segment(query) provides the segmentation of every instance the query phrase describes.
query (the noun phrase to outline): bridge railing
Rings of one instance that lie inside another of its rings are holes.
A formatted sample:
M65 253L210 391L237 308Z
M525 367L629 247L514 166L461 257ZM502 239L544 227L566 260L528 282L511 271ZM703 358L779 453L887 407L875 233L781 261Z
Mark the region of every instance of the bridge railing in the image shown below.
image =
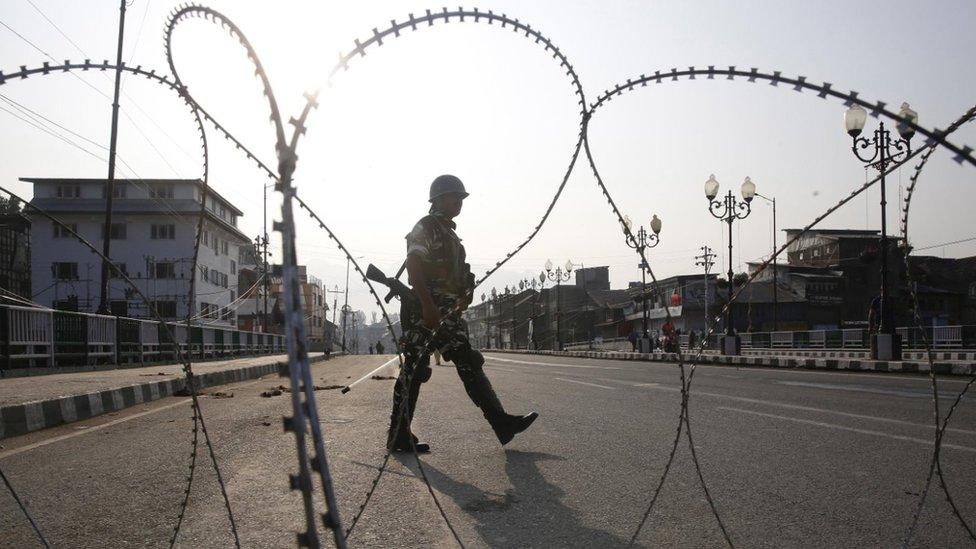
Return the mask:
M189 331L183 322L166 322L19 306L1 305L0 310L0 371L20 368L96 366L102 364L142 364L164 361L176 361L179 355L177 349L195 359L208 358L229 358L234 356L281 353L285 350L284 335L252 332L217 326L193 325Z

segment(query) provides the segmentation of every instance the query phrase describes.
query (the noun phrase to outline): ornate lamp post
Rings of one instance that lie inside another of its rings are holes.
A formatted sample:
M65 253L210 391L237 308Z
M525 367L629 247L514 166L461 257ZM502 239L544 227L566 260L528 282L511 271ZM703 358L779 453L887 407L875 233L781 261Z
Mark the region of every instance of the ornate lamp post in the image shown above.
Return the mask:
M649 316L647 305L646 282L646 274L649 268L644 258L645 251L656 246L660 243L659 236L662 227L662 223L655 213L649 224L652 232L648 233L642 225L635 235L632 231L632 223L629 217L625 216L624 220L626 241L627 245L638 252L642 258L639 266L642 276L642 331L640 349L642 353L650 352L650 341L648 328Z
M496 345L500 348L502 347L501 334L501 323L500 314L498 310L498 294L497 290L494 286L490 291L491 296L489 312L494 311L496 316Z
M484 344L485 348L490 348L490 318L489 311L490 303L484 308L485 317L484 321L485 329L485 340ZM483 305L486 299L486 294L482 293L480 297Z
M878 360L901 360L901 341L892 324L888 298L889 294L887 275L888 246L886 231L886 212L885 171L889 163L899 163L912 153L910 141L915 132L914 126L918 120L917 113L911 109L907 103L903 103L899 114L902 120L896 125L901 139L892 139L883 122L879 122L879 127L874 131L871 139L859 137L865 125L867 114L863 108L856 104L849 108L844 117L845 128L853 140L852 151L857 158L868 165L872 165L881 172L880 184L881 226L880 244L881 250L881 284L877 310L880 317L880 325L876 334L871 334L871 358ZM872 302L872 311L876 308Z
M730 189L723 200L715 200L719 189L719 184L713 173L705 184L705 194L709 202L709 210L712 215L728 224L728 243L729 257L728 280L728 304L726 316L726 334L723 340L722 353L726 355L739 355L741 348L741 341L734 331L732 310L733 282L734 275L732 259L733 241L732 227L735 220L745 219L751 212L750 204L756 193L756 186L747 176L741 187L742 202L738 201Z
M556 350L562 350L561 335L561 320L560 297L560 291L561 283L570 279L573 266L572 262L567 260L564 271L559 267L553 268L553 264L550 259L546 261L544 273L540 273L540 281L547 279L556 283Z

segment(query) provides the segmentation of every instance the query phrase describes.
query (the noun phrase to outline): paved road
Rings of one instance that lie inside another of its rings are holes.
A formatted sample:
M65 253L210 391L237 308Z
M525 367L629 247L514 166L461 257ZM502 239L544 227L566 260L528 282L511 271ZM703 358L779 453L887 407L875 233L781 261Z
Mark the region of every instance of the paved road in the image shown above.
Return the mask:
M532 429L502 449L450 368L441 366L423 390L415 427L434 447L423 466L466 546L622 546L629 541L667 459L678 418L678 374L675 365L498 354L490 356L486 367L503 401L512 413L536 409L542 416ZM931 392L925 377L699 366L690 407L693 433L706 480L731 537L738 546L899 546L921 488L930 452ZM189 459L191 419L187 399L169 398L114 414L1 442L0 465L26 500L53 545L79 547L164 547L175 520ZM203 405L245 547L290 546L301 526L300 499L286 489L286 473L294 472L294 441L280 430L280 416L289 409L287 395L263 399L259 393L283 380L272 377L221 388L234 398L204 397ZM317 392L344 520L357 508L380 462L392 380L368 380L345 396L332 389ZM451 547L450 538L410 457L395 460L350 542L353 547ZM638 540L640 546L719 547L724 541L705 501L684 440L660 499ZM946 440L943 463L955 498L970 521L976 521L976 414L970 398L961 404ZM233 542L207 453L201 452L181 547L227 547ZM961 547L974 544L950 514L937 487L931 494L914 546ZM390 357L348 357L314 365L315 377L325 384L348 383ZM0 546L29 547L37 543L8 494L0 494ZM941 384L944 407L964 383L952 379Z

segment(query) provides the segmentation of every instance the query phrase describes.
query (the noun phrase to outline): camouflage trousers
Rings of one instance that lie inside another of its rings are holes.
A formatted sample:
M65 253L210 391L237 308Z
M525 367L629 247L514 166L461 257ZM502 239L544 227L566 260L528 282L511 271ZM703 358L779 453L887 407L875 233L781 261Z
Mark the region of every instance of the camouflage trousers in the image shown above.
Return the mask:
M506 415L503 407L483 370L484 359L480 352L472 348L468 337L466 322L462 319L451 316L444 320L429 350L439 350L445 360L453 362L467 394L475 405L479 407L487 420L493 425ZM427 344L432 338L431 332L417 324L406 331L400 341L401 352L406 356L394 388L393 401L387 445L403 447L409 444L410 426L419 396L420 386L429 379L432 372Z

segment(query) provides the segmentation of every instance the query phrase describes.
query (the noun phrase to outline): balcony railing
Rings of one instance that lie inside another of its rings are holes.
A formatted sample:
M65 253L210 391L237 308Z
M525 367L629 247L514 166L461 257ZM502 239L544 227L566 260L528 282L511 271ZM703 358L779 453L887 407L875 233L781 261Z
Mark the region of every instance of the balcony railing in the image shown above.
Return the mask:
M284 335L250 332L220 327L193 325L188 332L185 322L166 322L17 306L0 306L0 378L4 372L19 368L46 367L81 367L103 365L133 365L178 360L179 351L195 359L283 353L286 345Z

